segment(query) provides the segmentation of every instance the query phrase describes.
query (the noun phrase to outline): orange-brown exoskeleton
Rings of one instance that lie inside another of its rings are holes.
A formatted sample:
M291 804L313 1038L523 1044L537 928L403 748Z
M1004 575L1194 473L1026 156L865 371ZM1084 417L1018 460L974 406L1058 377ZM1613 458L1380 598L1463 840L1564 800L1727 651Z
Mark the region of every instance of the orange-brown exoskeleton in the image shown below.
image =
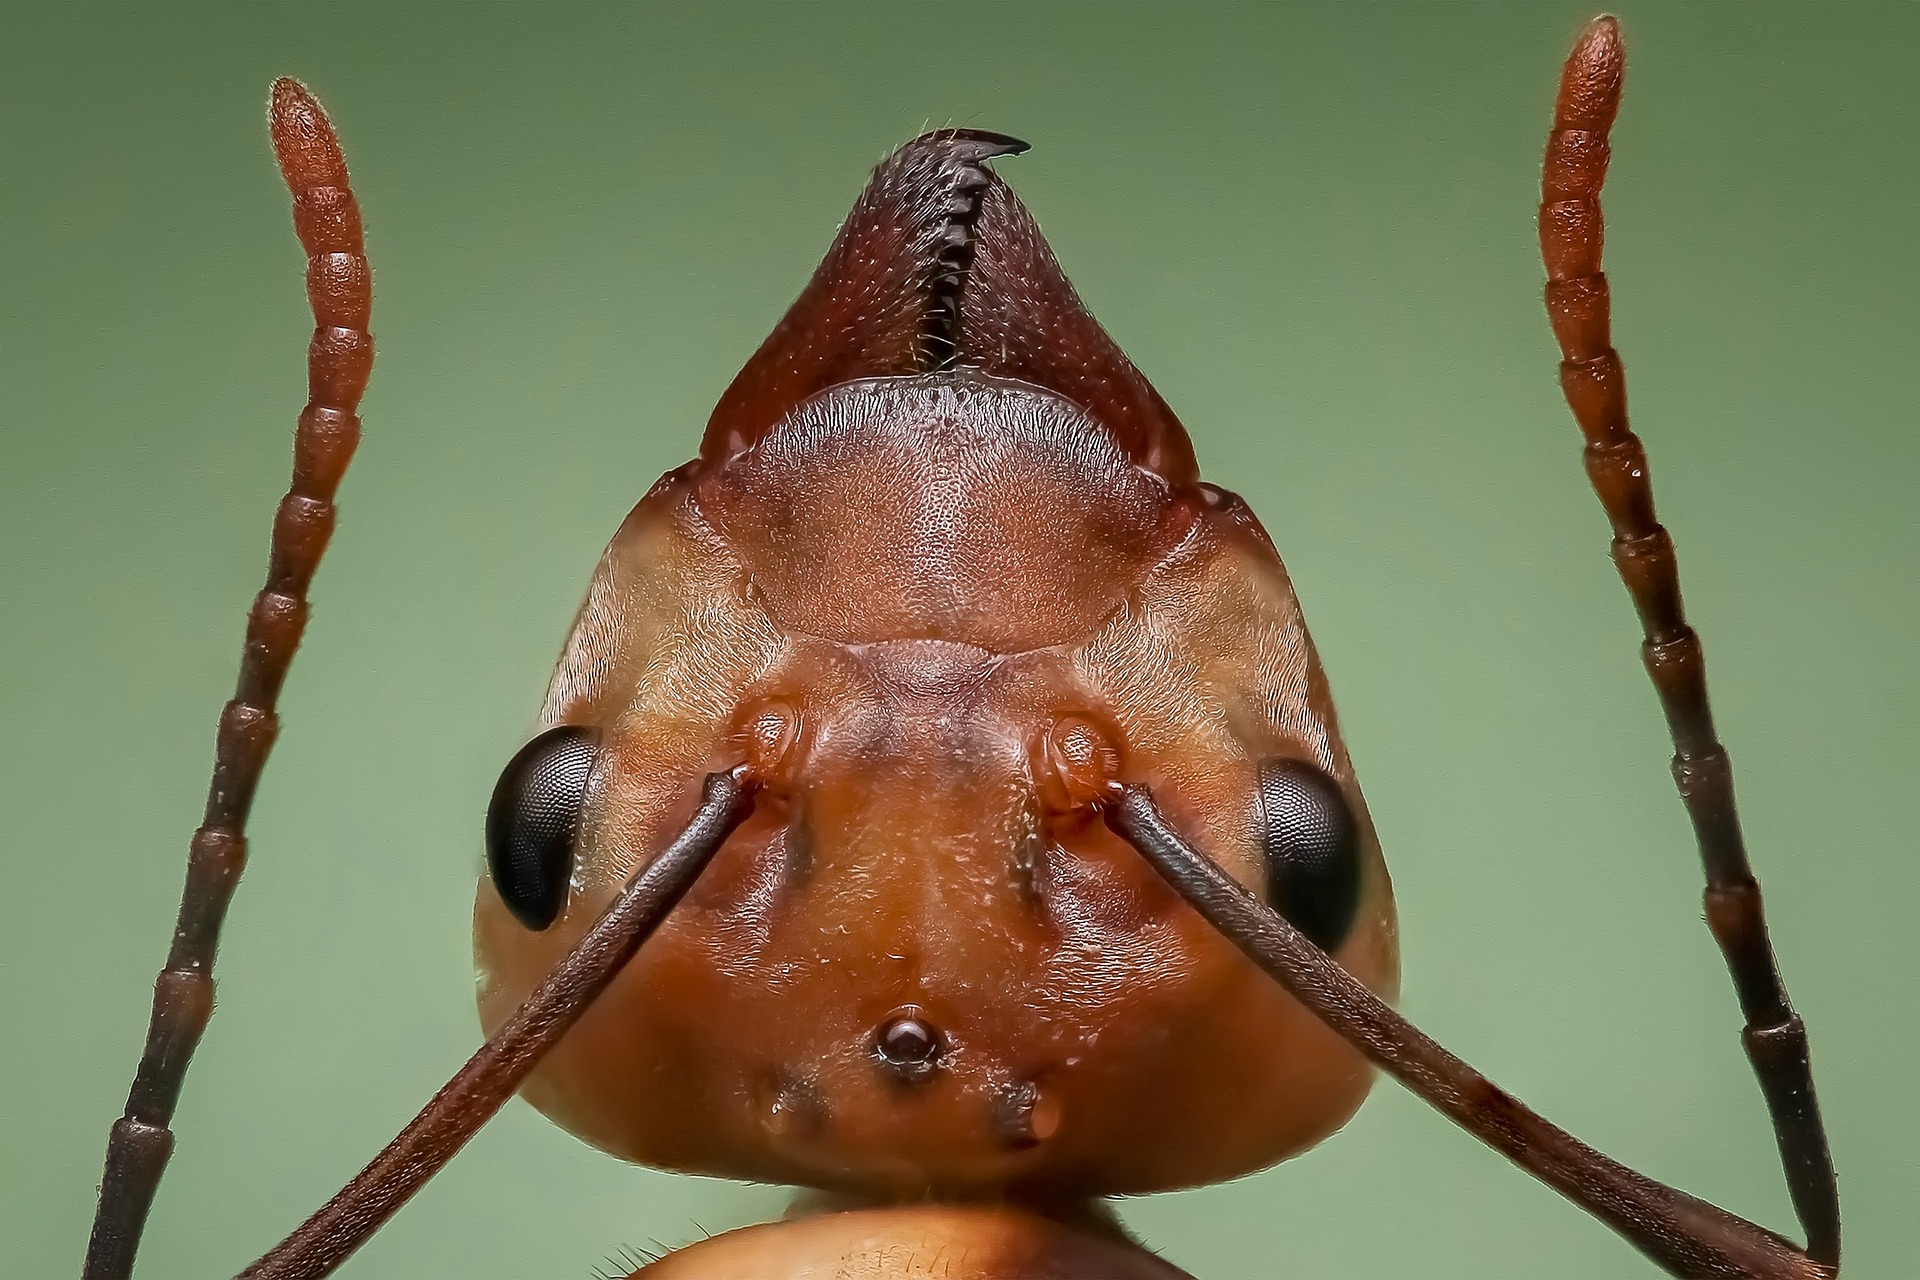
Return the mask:
M1623 66L1617 27L1605 18L1588 27L1565 68L1547 158L1540 226L1563 376L1677 745L1675 769L1707 862L1709 920L1729 959L1808 1245L1804 1248L1617 1165L1529 1111L1398 1017L1395 916L1388 874L1285 568L1247 505L1201 479L1182 424L1082 306L1032 219L988 163L1024 148L1001 134L949 128L912 140L879 167L806 290L719 400L696 459L660 480L629 514L595 571L533 736L507 763L490 808L474 924L486 1045L368 1170L247 1274L314 1277L332 1270L516 1089L562 1126L609 1152L654 1166L811 1187L792 1219L704 1241L647 1268L667 1277L910 1276L915 1250L948 1258L953 1278L1177 1276L1125 1236L1098 1199L1230 1178L1305 1150L1352 1115L1378 1066L1587 1209L1676 1276L1817 1277L1837 1272L1839 1218L1800 1025L1775 972L1707 705L1699 642L1682 617L1672 545L1654 518L1642 447L1626 424L1620 362L1610 345L1598 199ZM317 321L311 395L237 694L223 719L215 782L141 1072L112 1141L88 1275L124 1276L168 1146L173 1095L210 1006L213 937L245 849L240 832L358 421L353 414L370 365L370 286L356 210L332 129L304 89L283 81L274 91L273 136L294 200Z
M910 142L880 167L810 286L718 405L698 460L664 478L628 517L601 561L547 697L544 736L509 770L476 917L483 1022L500 1025L691 813L699 777L747 761L758 801L679 909L530 1079L525 1095L563 1125L609 1151L651 1164L891 1199L1140 1192L1237 1176L1305 1147L1345 1121L1369 1086L1366 1061L1237 953L1099 818L1109 785L1124 777L1166 796L1174 818L1241 882L1285 901L1357 978L1390 996L1397 976L1391 890L1281 561L1244 503L1199 481L1182 427L1081 306L1024 209L984 162L1021 147L995 134L945 131Z

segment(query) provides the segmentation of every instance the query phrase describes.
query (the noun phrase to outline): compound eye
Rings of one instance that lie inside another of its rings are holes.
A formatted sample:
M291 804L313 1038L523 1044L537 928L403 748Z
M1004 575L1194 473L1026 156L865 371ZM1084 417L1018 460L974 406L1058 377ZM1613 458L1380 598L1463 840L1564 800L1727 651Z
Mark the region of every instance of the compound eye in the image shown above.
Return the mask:
M1319 769L1296 759L1263 761L1258 771L1258 800L1271 906L1323 950L1332 953L1348 935L1357 910L1362 885L1358 825L1337 781Z
M596 731L582 726L559 726L541 733L525 745L506 766L493 793L486 817L485 832L489 873L500 896L516 918L530 930L543 930L556 919L565 902L582 808L597 749Z

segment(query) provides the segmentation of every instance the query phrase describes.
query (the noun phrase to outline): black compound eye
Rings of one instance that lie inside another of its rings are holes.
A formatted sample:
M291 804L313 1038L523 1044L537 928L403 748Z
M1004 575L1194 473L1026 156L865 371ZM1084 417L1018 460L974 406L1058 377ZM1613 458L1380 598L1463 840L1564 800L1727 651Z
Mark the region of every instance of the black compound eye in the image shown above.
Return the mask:
M488 868L495 887L513 915L530 930L543 930L553 922L565 904L580 816L597 749L597 734L583 726L559 726L541 733L525 745L506 766L492 795L485 826Z
M1338 783L1323 771L1298 760L1269 760L1262 763L1258 775L1258 796L1270 905L1324 951L1333 952L1346 937L1354 921L1360 897L1361 873L1358 825Z

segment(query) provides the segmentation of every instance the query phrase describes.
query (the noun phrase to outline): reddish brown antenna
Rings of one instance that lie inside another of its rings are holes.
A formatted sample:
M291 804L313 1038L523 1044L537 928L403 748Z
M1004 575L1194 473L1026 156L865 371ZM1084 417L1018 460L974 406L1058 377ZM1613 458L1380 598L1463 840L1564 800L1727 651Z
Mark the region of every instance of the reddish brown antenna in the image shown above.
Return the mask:
M1539 231L1547 273L1546 306L1563 355L1561 385L1585 440L1585 466L1613 529L1612 558L1640 616L1644 634L1643 659L1660 698L1674 745L1673 776L1691 820L1706 873L1706 917L1728 965L1746 1021L1742 1039L1768 1105L1792 1200L1807 1232L1809 1256L1826 1265L1838 1266L1839 1216L1835 1177L1812 1082L1806 1028L1787 998L1766 927L1760 889L1749 864L1734 798L1730 760L1715 731L1708 697L1702 645L1684 615L1673 541L1656 517L1645 449L1628 423L1622 363L1610 340L1610 292L1601 265L1604 225L1599 198L1610 156L1609 133L1620 99L1625 54L1615 19L1603 16L1588 25L1565 65L1543 171Z
M307 256L307 290L316 325L308 353L309 395L295 434L293 476L274 519L266 583L249 614L237 691L220 716L212 781L202 824L191 839L186 882L171 949L157 979L149 1031L124 1114L112 1127L97 1212L83 1270L88 1280L119 1280L130 1275L140 1235L175 1140L169 1128L185 1072L213 1009L213 967L222 920L246 860L245 826L258 779L278 732L277 698L308 618L307 591L329 540L335 520L334 494L360 437L357 408L372 366L371 272L363 250L361 218L336 136L321 106L300 83L282 78L271 87L269 123L278 165L292 195L295 230Z
M1114 787L1105 816L1202 914L1291 993L1379 1066L1471 1133L1612 1227L1673 1276L1751 1280L1819 1280L1839 1272L1839 1214L1835 1178L1813 1089L1805 1026L1786 1000L1739 829L1728 758L1712 727L1699 638L1684 620L1672 539L1656 520L1643 445L1627 424L1622 363L1610 344L1608 283L1599 269L1603 231L1599 201L1625 64L1617 21L1604 15L1586 26L1565 64L1544 166L1539 232L1548 274L1547 307L1564 356L1560 378L1586 441L1587 469L1614 529L1613 557L1643 622L1645 662L1662 701L1676 747L1673 768L1707 870L1707 919L1727 959L1747 1021L1743 1038L1769 1107L1788 1185L1807 1238L1807 1248L1621 1165L1539 1116L1412 1025L1173 831L1144 787Z

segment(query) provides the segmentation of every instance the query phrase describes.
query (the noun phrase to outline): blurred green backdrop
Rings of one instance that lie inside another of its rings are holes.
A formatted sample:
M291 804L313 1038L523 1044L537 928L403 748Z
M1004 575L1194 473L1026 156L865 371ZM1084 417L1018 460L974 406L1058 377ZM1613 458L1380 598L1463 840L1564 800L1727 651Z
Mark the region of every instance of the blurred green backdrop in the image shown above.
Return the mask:
M1400 890L1410 1015L1575 1133L1646 1170L1784 1230L1792 1223L1723 971L1699 916L1697 863L1666 773L1663 731L1555 381L1532 220L1557 64L1588 3L1469 8L1104 6L11 8L0 68L6 287L0 314L0 543L8 925L0 934L0 1273L58 1277L78 1267L107 1125L120 1108L173 909L301 392L306 319L298 255L261 123L270 78L304 77L335 115L368 219L379 349L361 450L253 825L255 853L221 952L221 1006L184 1093L177 1154L143 1253L143 1277L229 1275L295 1223L370 1155L476 1043L467 929L484 799L526 729L597 549L656 475L690 455L711 402L807 277L874 160L931 121L1010 130L1036 148L1003 164L1094 309L1188 422L1208 473L1249 497L1287 555L1330 672ZM1917 7L1644 6L1625 11L1631 69L1607 205L1619 341L1712 670L1786 975L1809 1023L1846 1200L1853 1277L1918 1275L1913 789L1920 773L1915 398ZM1242 1182L1126 1206L1148 1243L1204 1277L1628 1277L1652 1271L1610 1235L1387 1083L1346 1132L1302 1160ZM779 1212L784 1193L639 1171L593 1153L516 1103L352 1264L350 1276L585 1277L621 1245L673 1244Z

